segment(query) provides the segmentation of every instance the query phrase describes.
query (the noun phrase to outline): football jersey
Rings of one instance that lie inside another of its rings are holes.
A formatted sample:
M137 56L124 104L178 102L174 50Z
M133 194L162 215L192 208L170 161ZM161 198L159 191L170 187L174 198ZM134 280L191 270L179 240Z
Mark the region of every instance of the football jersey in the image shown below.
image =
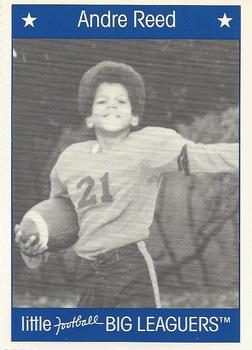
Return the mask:
M77 212L79 225L79 239L74 248L77 255L91 259L100 253L145 239L149 236L149 227L152 223L159 186L164 173L178 171L178 168L186 173L195 172L231 172L237 170L237 151L236 146L229 144L206 145L194 143L185 139L172 129L147 127L139 131L133 132L109 151L103 152L97 141L88 141L71 145L61 154L51 173L51 196L65 196L70 198Z

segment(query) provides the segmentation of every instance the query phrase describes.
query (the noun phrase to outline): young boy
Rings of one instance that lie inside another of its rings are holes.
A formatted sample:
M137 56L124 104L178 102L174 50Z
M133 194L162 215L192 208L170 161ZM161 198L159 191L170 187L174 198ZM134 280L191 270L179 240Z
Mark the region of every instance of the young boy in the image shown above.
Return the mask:
M107 61L98 64L84 74L81 81L79 91L79 109L86 122L88 128L94 128L96 140L73 144L61 154L51 173L51 197L64 196L70 198L77 212L80 228L78 241L73 247L80 260L79 268L77 272L77 283L79 295L78 307L161 307L157 280L154 265L144 241L149 236L149 227L153 218L156 199L162 176L165 172L183 171L187 174L199 172L235 172L238 168L237 159L238 153L237 144L218 144L210 145L196 144L187 140L171 129L148 127L138 131L132 131L139 123L144 111L145 90L142 78L133 68L125 64ZM33 237L25 244L21 244L19 227L16 227L16 240L22 252L26 254L43 253L46 247L41 242L32 247ZM46 260L47 252L36 257L29 258L22 254L28 266L36 267Z

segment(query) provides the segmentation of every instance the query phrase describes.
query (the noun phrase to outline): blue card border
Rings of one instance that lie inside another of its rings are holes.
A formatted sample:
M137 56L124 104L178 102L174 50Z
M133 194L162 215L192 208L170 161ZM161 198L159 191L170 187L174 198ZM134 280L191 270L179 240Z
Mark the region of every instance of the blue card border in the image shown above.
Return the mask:
M234 309L84 309L62 309L46 308L42 309L30 308L12 308L11 312L12 320L12 341L72 341L91 341L95 342L118 341L151 342L240 342L240 308ZM140 8L146 11L163 11L169 8L177 11L196 10L206 13L221 13L227 9L235 12L238 19L236 26L232 31L215 29L209 32L198 30L191 25L192 32L188 31L186 25L175 32L155 30L141 30L137 33L129 30L126 34L116 28L103 32L99 30L81 31L62 31L54 24L53 29L49 26L35 30L24 30L22 21L17 25L17 19L22 13L22 17L29 11L38 10L46 13L47 9L66 9L74 8L80 10L84 7L90 10L95 8L103 11L106 5L26 5L12 5L12 39L25 38L33 39L38 38L92 38L96 39L109 38L122 39L139 38L143 39L152 38L178 39L235 40L240 40L240 6L191 6L141 5L137 6L109 5L109 7L116 11L128 9ZM130 317L134 328L133 332L115 331L97 333L96 325L86 327L87 332L77 332L72 328L62 331L60 336L55 335L54 328L50 331L21 331L22 316L29 318L39 316L50 319L52 324L59 315L65 323L79 315L98 315L102 322L109 315L116 318ZM206 317L209 321L211 317L218 317L219 332L199 331L185 332L181 331L167 332L138 332L136 326L138 316L144 323L149 315L156 318L160 317L164 320L168 317L180 318L184 320L189 317ZM219 322L222 317L230 320L230 322ZM13 86L12 88L12 117L13 115ZM13 60L11 80L13 85ZM240 138L240 118L239 120L239 142ZM13 261L13 248L10 259ZM240 246L239 248L239 267L240 265ZM13 207L13 190L12 192L12 209ZM240 268L239 270L239 287L240 285ZM13 156L12 158L12 172L13 170ZM239 183L239 197L240 195L240 181ZM240 222L239 224L239 238L240 236ZM13 116L11 121L13 129ZM13 141L12 143L12 155L13 153ZM239 306L240 304L240 292L239 294ZM12 295L12 306L13 304L13 293Z

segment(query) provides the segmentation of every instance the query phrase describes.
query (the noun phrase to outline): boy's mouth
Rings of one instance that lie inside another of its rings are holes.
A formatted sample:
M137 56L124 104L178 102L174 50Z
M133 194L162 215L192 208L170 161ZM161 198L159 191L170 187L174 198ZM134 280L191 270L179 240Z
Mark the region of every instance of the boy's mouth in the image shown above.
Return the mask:
M119 119L120 117L120 115L112 113L107 113L103 115L103 118L114 117Z

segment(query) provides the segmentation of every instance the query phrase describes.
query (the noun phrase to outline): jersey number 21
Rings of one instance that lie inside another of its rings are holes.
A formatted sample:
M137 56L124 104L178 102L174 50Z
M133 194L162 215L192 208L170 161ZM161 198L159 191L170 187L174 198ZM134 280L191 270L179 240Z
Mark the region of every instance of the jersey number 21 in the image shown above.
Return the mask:
M94 205L97 203L97 196L94 194L90 195L92 190L95 185L95 181L94 180L91 176L88 176L84 178L78 183L77 188L79 188L85 185L87 187L86 188L83 193L82 197L78 203L78 208L82 208L87 206ZM108 202L112 202L113 198L109 191L108 172L107 172L98 180L100 180L102 187L102 191L101 202L103 203Z

